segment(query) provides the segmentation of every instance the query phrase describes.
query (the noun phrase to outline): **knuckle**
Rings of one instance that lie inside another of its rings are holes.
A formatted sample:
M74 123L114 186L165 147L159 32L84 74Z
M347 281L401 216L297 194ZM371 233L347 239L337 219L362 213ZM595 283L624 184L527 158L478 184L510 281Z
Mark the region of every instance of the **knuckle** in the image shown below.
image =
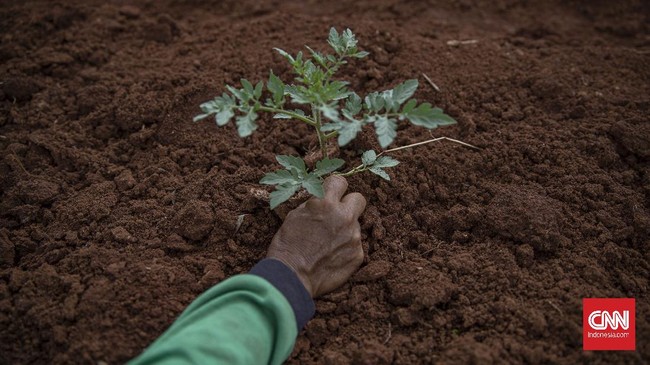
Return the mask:
M352 235L352 241L355 242L361 242L361 232L359 230L355 230Z

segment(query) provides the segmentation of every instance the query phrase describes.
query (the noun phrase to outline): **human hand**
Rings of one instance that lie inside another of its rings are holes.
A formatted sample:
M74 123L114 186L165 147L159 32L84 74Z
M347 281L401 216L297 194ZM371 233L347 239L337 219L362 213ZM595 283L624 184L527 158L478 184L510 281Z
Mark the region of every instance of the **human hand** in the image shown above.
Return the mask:
M361 265L364 255L361 243L361 234L358 219L367 204L365 199L360 193L351 193L344 196L348 183L344 177L333 175L324 180L324 199L313 197L289 213L273 239L266 257L279 260L294 270L305 287L313 298L331 291L342 285Z

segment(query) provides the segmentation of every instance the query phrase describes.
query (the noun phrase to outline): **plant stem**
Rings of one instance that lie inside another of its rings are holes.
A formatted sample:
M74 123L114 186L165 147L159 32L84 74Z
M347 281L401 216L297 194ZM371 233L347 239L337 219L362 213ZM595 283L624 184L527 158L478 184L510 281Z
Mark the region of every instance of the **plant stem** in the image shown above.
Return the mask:
M264 106L260 106L258 110L273 113L278 113L287 115L291 117L299 120L311 126L316 127L317 127L317 122L305 116L289 111L282 109L273 108Z
M325 135L321 130L322 125L321 120L321 116L320 111L313 107L312 106L313 116L316 123L315 128L317 132L318 139L323 159L328 157L326 145L326 140Z
M332 131L331 133L327 134L325 134L325 139L328 140L332 138L337 136L338 135L338 131Z
M344 173L339 173L335 172L336 175L344 177L350 176L355 174L358 173L365 171L364 165L360 165L356 167L355 167L349 171Z
M422 145L442 140L447 140L475 149L480 150L480 148L470 144L454 139L447 137L439 137L432 139L428 140L411 144L390 149L383 151L376 156L378 157L385 154ZM349 171L344 173L339 173L335 172L334 174L345 177L349 176L368 170L364 165L360 165L353 168Z
M430 143L442 140L447 140L475 149L480 150L480 148L464 142L454 139L447 137L439 137L432 139L428 140L407 145L398 147L391 149L386 150L381 152L378 156L388 153L410 148Z

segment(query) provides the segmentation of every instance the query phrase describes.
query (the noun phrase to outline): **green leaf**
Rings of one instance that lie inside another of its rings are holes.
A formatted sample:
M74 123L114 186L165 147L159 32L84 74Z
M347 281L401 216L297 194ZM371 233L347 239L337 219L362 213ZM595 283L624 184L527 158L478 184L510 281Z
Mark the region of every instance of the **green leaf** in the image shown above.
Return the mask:
M275 106L281 106L284 96L285 87L283 82L271 71L269 77L267 84L267 88L272 95L272 99Z
M399 164L399 161L389 156L379 156L373 164L373 167L378 167L382 168L393 167Z
M320 65L325 68L327 68L327 60L326 56L321 53L314 50L308 46L305 46L310 52L315 61Z
M429 129L437 128L438 126L455 124L456 122L453 118L447 115L439 108L434 108L428 103L424 103L403 114L412 124L425 127Z
M365 151L362 155L362 161L363 165L368 166L373 165L375 161L377 156L375 151L373 150L367 150L369 151Z
M367 57L370 53L366 51L361 51L351 56L359 59Z
M276 51L281 55L287 59L292 65L293 63L294 65L295 61L294 57L290 55L290 54L283 50L278 48L272 48Z
M251 107L250 110L244 115L236 117L236 122L238 129L238 134L243 138L251 135L258 127L256 123L257 115Z
M325 132L330 131L338 131L337 143L342 147L346 145L352 141L362 129L363 122L353 119L348 122L342 121L341 120L326 124L320 129Z
M215 119L218 126L223 126L227 124L231 119L234 115L233 109L229 108L228 109L221 110L223 111L217 113Z
M316 163L316 168L312 173L319 177L326 175L335 171L344 165L344 160L340 159L333 159L325 158Z
M391 144L396 136L397 132L397 124L395 120L386 117L382 115L378 115L374 120L374 124L376 133L380 144L382 148L385 148Z
M333 48L336 53L339 54L341 53L341 40L339 35L337 31L333 26L330 30L328 40L329 45Z
M351 93L348 97L345 103L344 114L347 113L348 117L352 117L360 112L362 107L362 102L360 97L355 93Z
M277 155L276 160L284 167L289 170L294 171L299 174L306 174L306 166L304 162L301 158L287 155Z
M293 185L285 184L283 185L277 185L275 190L270 194L270 208L273 209L277 207L277 206L291 198L297 191L301 185Z
M386 180L389 180L390 182L390 177L383 169L376 167L372 167L368 170L371 172L381 177Z
M207 102L201 104L200 107L203 113L193 118L195 122L203 119L213 114L216 114L216 118L217 124L221 126L227 124L234 114L232 109L236 107L235 100L231 96L225 93L223 95Z
M352 31L348 28L341 34L340 43L342 45L343 49L343 53L348 54L348 51L353 50L353 48L356 54L356 50L355 48L357 44L357 41Z
M302 181L302 186L311 194L319 198L324 198L324 192L321 180L316 175L310 174Z
M257 100L261 97L263 89L263 82L261 81L256 84L253 95L254 95L255 99Z
M287 85L285 88L285 93L289 95L294 103L303 104L308 104L312 102L310 95L308 91L305 87L301 86L291 85Z
M350 94L350 92L347 88L348 83L341 81L333 81L326 85L321 93L323 101L324 102L334 101L343 99L347 98Z
M250 99L244 91L244 90L237 89L229 85L226 85L227 90L231 93L238 99L243 102L247 102Z
M377 92L375 92L368 94L365 98L365 103L366 109L372 112L379 112L384 106L384 99L381 94Z
M349 122L343 122L343 126L338 132L337 142L341 147L346 145L356 138L357 134L361 132L363 123L357 120L353 120Z
M193 122L197 122L201 120L206 118L211 115L211 113L207 113L205 114L201 114L194 117L193 118Z
M408 99L414 94L418 87L418 81L415 79L405 80L402 84L397 85L393 90L392 96L392 100L397 103L401 105L403 103Z
M273 118L276 119L291 119L294 117L290 115L285 113L276 113L278 114L274 114ZM304 116L305 116L305 114L303 110L298 109L294 109L292 112L299 115Z
M411 99L403 106L401 114L406 114L412 111L415 107L417 105L417 101L415 99Z
M247 94L248 98L248 99L253 98L254 94L254 90L253 86L249 81L245 79L241 79L241 83L244 89L243 89L246 94Z
M277 185L295 183L296 179L291 171L285 170L278 170L278 171L267 173L260 181L261 184L270 185Z
M324 117L330 120L334 121L339 120L339 116L338 111L335 106L329 105L323 105L318 108L318 110L320 110Z

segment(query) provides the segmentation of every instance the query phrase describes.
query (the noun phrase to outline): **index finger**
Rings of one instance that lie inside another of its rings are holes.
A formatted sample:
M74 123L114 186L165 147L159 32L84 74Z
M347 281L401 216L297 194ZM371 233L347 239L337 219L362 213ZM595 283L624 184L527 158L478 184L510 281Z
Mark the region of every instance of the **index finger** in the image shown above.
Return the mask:
M347 189L348 185L347 180L343 177L336 175L332 175L325 179L323 184L324 192L324 199L329 200L335 202L339 202L345 193Z

